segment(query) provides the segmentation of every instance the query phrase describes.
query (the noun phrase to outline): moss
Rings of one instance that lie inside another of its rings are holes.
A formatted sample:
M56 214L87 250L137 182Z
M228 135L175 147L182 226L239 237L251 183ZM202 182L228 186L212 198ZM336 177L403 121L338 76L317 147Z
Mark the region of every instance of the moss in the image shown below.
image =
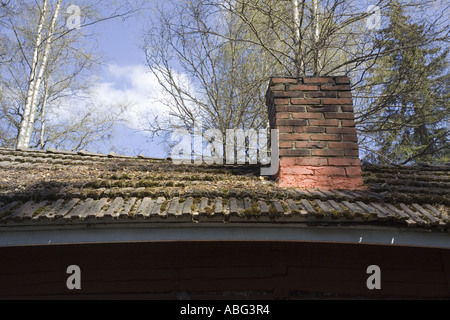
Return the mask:
M316 211L315 216L320 219L325 217L325 214L317 204L315 201L309 201L314 210Z
M148 180L143 180L145 181L141 181L136 184L137 187L143 187L147 188L156 187L160 185L160 183L156 181Z
M139 190L135 191L133 195L137 198L155 197L155 193L150 189L146 189L142 190Z
M204 210L207 215L213 215L215 212L214 208L208 207L207 206Z
M248 208L244 210L243 213L243 214L247 216L252 215L253 215L253 210L250 208Z
M252 206L252 213L256 215L260 215L261 213L261 211L259 207L256 203L253 203Z
M332 210L331 211L331 215L332 219L337 220L341 218L342 218L343 214L342 216L342 213L334 209Z
M94 181L91 181L86 183L85 186L87 188L98 188L102 187L103 180L98 180Z
M342 215L348 219L351 220L355 219L356 217L355 213L351 211L346 207L345 206L343 214Z
M134 184L130 183L130 181L124 180L118 180L113 182L109 185L112 187L126 188L127 187L134 187Z
M272 216L278 215L278 211L275 207L274 205L271 205L269 209L269 214Z
M34 212L32 216L33 218L36 217L40 215L47 210L48 206L44 206L44 207L39 208Z
M169 201L164 201L160 208L160 212L162 213L166 211L167 210L169 205Z
M138 209L137 203L139 202L137 201L135 201L131 207L129 211L129 215L130 217L134 217L137 209Z
M8 216L14 213L14 211L20 208L23 204L21 203L19 203L8 210L3 212L0 212L0 219L4 219L3 218Z
M101 196L101 194L105 191L101 189L92 189L90 190L85 190L81 192L81 199L86 199L91 198L95 200L99 200Z

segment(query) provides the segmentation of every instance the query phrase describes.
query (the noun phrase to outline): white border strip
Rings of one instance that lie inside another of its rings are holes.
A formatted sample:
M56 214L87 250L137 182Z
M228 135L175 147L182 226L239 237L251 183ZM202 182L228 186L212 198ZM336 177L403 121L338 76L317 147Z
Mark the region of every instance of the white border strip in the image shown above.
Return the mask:
M443 248L450 249L450 233L428 232L415 230L357 227L314 227L303 225L274 225L252 226L242 224L232 225L206 225L192 226L192 224L180 224L172 226L165 224L153 224L151 225L127 225L114 227L106 226L83 227L31 228L26 227L16 228L0 229L0 247L43 245L78 244L113 243L146 242L174 242L197 241L285 241L331 243L366 244L404 246L415 246L433 248Z

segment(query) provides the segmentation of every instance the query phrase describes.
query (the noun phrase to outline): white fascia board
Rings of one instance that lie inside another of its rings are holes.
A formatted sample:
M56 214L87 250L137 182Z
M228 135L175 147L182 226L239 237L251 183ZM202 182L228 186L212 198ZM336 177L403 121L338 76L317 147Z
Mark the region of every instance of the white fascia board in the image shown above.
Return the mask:
M409 229L366 227L341 227L337 226L315 227L302 224L289 224L283 225L275 224L257 225L243 224L229 225L205 224L193 226L192 224L140 224L132 225L126 224L124 225L107 225L43 227L18 227L0 228L0 247L73 244L118 243L149 242L178 242L201 241L277 241L323 243L371 244L375 245L406 246L450 249L450 234L445 232L434 232Z

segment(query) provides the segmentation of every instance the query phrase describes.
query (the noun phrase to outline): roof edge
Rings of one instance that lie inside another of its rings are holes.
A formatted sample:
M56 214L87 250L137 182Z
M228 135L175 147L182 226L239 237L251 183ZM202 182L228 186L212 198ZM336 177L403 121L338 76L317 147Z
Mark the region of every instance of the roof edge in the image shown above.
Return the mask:
M366 245L401 246L450 249L450 237L448 233L441 233L404 229L354 226L350 227L332 226L317 226L313 227L306 224L274 224L258 225L238 224L228 225L206 224L195 226L183 223L170 225L163 224L145 224L121 226L114 226L108 225L87 227L77 226L56 228L28 228L24 227L4 230L0 230L0 247L36 246L45 245L129 243L140 242L173 242L214 241L248 241L261 242L270 241L349 244Z

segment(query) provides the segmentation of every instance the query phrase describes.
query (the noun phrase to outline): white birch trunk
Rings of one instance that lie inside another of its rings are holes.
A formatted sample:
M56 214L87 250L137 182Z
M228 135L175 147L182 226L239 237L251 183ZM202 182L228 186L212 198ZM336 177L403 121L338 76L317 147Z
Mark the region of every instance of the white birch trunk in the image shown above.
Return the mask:
M29 120L31 113L31 108L33 101L33 97L36 81L36 76L38 68L39 58L39 47L40 47L43 35L43 28L45 23L48 7L48 0L43 0L43 6L37 32L33 55L33 58L30 72L29 85L27 95L26 104L24 110L23 116L19 131L17 146L19 148L26 148L30 145L26 143L26 135L28 127Z
M31 107L31 110L25 135L25 139L24 141L27 148L31 142L31 138L34 128L34 124L36 117L38 102L39 101L38 96L42 82L48 63L54 33L56 24L59 14L62 3L62 0L58 0L53 17L52 18L48 35L46 40L44 52L42 59L41 65L39 69L39 73L35 85Z
M298 0L292 0L292 4L293 8L295 28L295 34L296 38L295 39L297 44L299 44L301 40L300 35L301 37L300 30L300 14L299 9L300 11Z
M313 17L313 30L314 52L314 75L319 75L321 69L320 56L320 52L319 43L320 39L319 10L319 0L312 0L313 6L312 19Z
M297 72L297 76L300 76L301 73L304 68L303 63L303 59L301 58L302 54L301 32L300 9L298 0L292 0L292 5L294 13L295 33L295 42L296 46L295 47L296 51L295 54L297 62L300 65L296 66Z
M40 139L39 144L41 149L43 149L45 144L44 141L46 127L46 123L45 119L46 115L46 109L48 98L48 90L50 79L47 79L46 83L45 81L44 94L44 98L41 111L41 124Z

